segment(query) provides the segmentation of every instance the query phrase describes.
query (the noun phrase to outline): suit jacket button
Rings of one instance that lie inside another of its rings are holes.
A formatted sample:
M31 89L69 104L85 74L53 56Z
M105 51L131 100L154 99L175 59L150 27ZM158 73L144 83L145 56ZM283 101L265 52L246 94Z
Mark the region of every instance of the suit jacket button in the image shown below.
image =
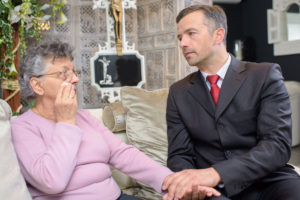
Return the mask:
M223 129L224 127L224 125L220 123L218 123L217 126L218 128Z
M229 159L231 157L232 153L231 151L227 150L224 152L226 158Z

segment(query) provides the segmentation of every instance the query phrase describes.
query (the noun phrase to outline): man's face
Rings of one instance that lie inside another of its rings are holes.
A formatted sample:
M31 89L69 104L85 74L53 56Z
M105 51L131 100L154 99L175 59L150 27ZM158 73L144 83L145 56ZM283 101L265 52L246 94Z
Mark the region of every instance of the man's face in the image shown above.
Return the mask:
M182 18L177 25L178 39L180 43L180 47L182 50L183 54L190 66L197 66L199 67L209 61L210 58L213 54L214 48L215 43L214 34L209 32L209 27L204 23L210 21L206 20L204 15L201 11L197 11L189 14Z

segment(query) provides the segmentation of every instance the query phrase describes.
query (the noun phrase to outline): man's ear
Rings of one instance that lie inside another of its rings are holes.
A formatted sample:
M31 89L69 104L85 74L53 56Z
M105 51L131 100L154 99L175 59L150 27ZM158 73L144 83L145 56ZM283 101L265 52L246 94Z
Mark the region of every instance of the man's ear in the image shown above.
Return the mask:
M225 35L225 29L223 28L219 28L216 30L215 31L214 35L215 33L215 44L219 45L220 44L222 43Z
M44 90L42 86L41 87L41 82L38 78L34 77L33 76L30 80L30 84L33 90L36 94L40 96L44 94Z

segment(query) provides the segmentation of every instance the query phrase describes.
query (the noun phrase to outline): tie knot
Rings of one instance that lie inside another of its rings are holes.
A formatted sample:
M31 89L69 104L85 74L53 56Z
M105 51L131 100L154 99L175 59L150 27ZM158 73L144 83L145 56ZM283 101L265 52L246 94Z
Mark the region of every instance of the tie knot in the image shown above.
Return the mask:
M207 80L209 81L211 85L214 84L216 84L219 78L219 76L217 75L209 75L211 76L207 76Z

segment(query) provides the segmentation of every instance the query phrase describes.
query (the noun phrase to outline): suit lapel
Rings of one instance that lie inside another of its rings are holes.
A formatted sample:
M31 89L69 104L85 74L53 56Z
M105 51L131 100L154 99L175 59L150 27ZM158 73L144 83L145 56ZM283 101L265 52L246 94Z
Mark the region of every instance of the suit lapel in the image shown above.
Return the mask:
M193 75L190 80L191 84L188 89L189 94L207 111L210 115L215 116L215 106L213 102L207 87L206 87L204 79L203 81L203 76L199 73L201 72L199 71Z
M242 73L246 70L245 65L245 63L239 61L235 58L232 55L232 60L224 79L222 85L219 96L218 103L215 114L215 119L218 120L218 119L229 104L242 84L246 77L246 73Z

